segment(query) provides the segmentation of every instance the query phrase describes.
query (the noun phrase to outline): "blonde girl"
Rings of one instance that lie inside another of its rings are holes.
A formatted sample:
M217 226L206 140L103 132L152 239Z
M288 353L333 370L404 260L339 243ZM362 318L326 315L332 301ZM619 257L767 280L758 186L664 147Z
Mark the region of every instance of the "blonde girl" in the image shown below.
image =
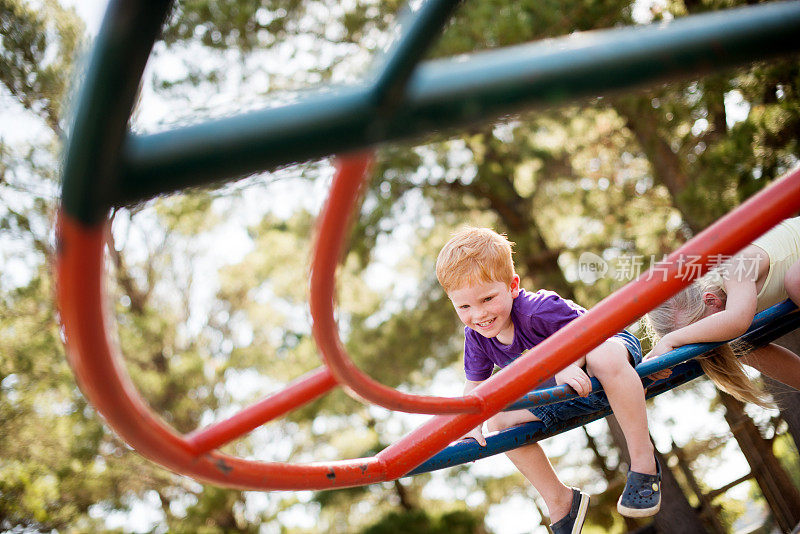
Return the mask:
M658 356L683 345L704 342L719 342L737 338L746 332L757 313L787 298L798 304L800 300L800 217L784 221L696 282L647 314L647 325L655 344L644 360ZM737 359L728 345L724 345L698 358L704 371L721 389L742 400L753 402L763 406L767 405L763 392L754 386L743 371L741 364L747 364L760 372L796 389L800 389L800 357L787 349L774 344L769 344ZM653 375L658 379L670 375L668 370Z

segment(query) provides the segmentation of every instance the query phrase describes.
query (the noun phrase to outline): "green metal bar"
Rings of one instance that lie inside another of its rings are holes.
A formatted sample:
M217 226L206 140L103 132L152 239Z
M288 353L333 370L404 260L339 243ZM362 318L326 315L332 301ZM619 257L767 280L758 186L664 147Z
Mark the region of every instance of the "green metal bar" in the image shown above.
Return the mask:
M384 123L376 122L372 87L363 86L329 91L290 105L145 136L129 136L123 148L123 178L114 204L121 205L186 187L236 177L271 168L398 139L416 137L426 133L465 126L538 105L551 105L573 99L623 91L639 86L731 67L800 50L800 1L760 5L682 18L672 22L640 27L588 32L536 43L474 54L468 57L422 63L411 75L400 112Z
M399 24L401 37L396 40L380 63L380 69L373 84L373 95L381 115L386 115L396 109L402 99L408 79L426 51L441 35L443 27L461 0L426 0L415 13L407 6L408 12L404 13Z
M128 120L137 94L140 79L152 46L172 0L152 0L135 2L124 0L112 0L109 4L88 63L84 82L77 100L65 155L62 183L62 206L66 212L84 222L96 222L104 217L114 197L120 169L120 148L127 133Z

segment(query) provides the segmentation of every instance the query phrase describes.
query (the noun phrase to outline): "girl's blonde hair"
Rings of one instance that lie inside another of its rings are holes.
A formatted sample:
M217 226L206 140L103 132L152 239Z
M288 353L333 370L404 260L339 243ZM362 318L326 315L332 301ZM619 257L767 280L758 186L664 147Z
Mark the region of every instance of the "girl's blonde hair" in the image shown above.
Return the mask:
M515 274L512 256L512 242L503 235L487 228L466 227L453 235L441 250L437 258L436 271L438 281L446 292L465 287L470 287L480 283L497 281L510 284Z
M695 322L702 318L705 311L703 296L707 291L716 295L724 301L726 296L721 276L715 272L711 272L672 297L646 315L646 325L649 337L655 343L666 334ZM742 401L751 402L763 407L773 407L761 389L756 387L744 372L742 365L729 344L725 344L697 357L704 372L719 388Z

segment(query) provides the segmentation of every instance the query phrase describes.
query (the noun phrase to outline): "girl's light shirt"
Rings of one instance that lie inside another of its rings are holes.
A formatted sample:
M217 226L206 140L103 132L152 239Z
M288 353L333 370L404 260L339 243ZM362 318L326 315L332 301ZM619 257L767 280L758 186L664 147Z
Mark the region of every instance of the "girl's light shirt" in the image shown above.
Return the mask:
M478 382L485 380L491 376L495 365L503 368L510 364L524 352L532 348L573 320L586 312L584 308L567 299L562 298L555 292L544 290L531 293L521 289L519 294L512 304L511 319L514 325L514 339L510 345L504 345L495 338L487 338L465 326L465 335L464 366L467 380ZM556 385L552 378L542 386Z
M791 218L783 221L771 230L752 243L766 252L770 260L769 272L757 297L757 313L788 298L784 285L784 277L789 268L800 259L800 218Z

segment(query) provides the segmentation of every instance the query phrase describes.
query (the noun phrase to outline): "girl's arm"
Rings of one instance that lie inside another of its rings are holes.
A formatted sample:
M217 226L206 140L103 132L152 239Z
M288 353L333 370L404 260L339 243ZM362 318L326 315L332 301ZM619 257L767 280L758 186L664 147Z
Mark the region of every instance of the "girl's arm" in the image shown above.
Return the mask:
M674 348L694 343L726 341L738 337L746 332L753 320L757 307L756 281L738 278L735 273L730 273L725 282L727 297L725 304L716 304L712 302L709 306L709 315L691 324L666 334L647 356L652 357L668 352ZM714 312L715 307L722 308L720 311Z

